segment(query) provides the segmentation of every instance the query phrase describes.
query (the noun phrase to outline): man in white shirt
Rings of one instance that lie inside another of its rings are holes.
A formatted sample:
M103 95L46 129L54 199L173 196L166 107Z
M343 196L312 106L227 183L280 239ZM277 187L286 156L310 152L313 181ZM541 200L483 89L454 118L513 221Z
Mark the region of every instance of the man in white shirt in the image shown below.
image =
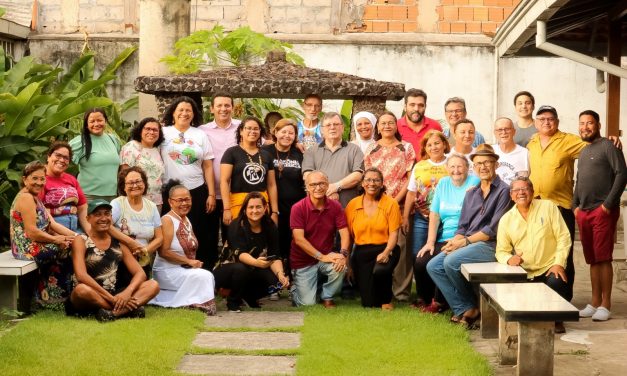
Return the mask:
M510 185L515 178L520 176L525 177L529 177L529 163L528 150L514 142L514 138L516 130L511 119L504 117L496 119L494 126L494 132L496 143L493 147L496 154L499 155L499 165L496 171L497 175L506 183Z

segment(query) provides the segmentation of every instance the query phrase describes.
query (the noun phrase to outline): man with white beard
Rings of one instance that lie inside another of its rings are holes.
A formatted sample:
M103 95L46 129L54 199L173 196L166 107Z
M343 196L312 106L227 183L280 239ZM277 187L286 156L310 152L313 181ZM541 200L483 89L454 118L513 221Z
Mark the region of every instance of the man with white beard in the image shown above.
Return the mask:
M304 117L302 121L299 121L297 125L298 129L298 136L297 134L298 143L302 145L305 151L306 150L315 145L320 144L323 140L321 129L321 124L319 120L319 116L322 109L322 98L317 94L309 94L305 96L303 103Z

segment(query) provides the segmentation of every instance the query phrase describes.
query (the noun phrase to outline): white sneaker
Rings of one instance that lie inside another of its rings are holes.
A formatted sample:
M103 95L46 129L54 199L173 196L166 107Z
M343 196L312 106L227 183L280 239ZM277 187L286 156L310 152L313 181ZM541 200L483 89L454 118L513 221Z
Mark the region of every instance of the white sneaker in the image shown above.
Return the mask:
M592 318L593 321L606 321L610 318L611 314L611 312L606 308L601 306L599 307L598 307Z
M594 307L589 304L587 304L585 308L579 311L579 317L584 318L592 317L597 311L597 308Z
M271 301L277 301L279 300L279 296L278 293L272 293L274 294L270 294L269 299Z

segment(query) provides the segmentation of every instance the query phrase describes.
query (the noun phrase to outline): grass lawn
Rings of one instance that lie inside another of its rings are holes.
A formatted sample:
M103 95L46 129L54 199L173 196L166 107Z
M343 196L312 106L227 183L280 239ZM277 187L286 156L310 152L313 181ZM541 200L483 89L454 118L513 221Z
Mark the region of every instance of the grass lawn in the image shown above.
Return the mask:
M491 371L487 361L471 348L466 331L447 322L447 317L422 314L405 306L390 312L383 312L377 309L363 309L357 301L340 301L337 310L326 310L320 306L305 308L305 327L281 329L285 331L301 331L301 349L285 353L297 355L297 375L489 375ZM173 310L148 307L146 320L123 320L102 324L93 319L68 318L59 312L41 312L4 331L0 328L0 375L174 375L177 364L185 353L229 353L222 351L200 350L191 344L196 333L205 329L203 321L204 315L199 312L181 309ZM237 328L221 330L243 331ZM261 350L259 354L273 354Z
M447 315L438 315L422 314L406 306L387 313L378 309L365 309L358 305L357 301L347 303L341 301L336 310L326 310L320 306L307 308L297 364L297 375L483 375L491 375L491 369L486 359L474 351L468 340L468 334L465 329L449 324Z

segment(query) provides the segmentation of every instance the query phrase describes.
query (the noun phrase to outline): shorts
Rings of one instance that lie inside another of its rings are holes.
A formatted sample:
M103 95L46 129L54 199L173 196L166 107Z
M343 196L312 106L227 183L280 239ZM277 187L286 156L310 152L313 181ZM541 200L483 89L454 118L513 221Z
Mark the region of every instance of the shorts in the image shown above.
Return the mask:
M604 212L600 204L597 208L590 210L578 210L576 220L578 224L584 256L587 264L594 264L604 262L613 261L614 240L617 224L620 214L620 208L611 209L609 214Z

